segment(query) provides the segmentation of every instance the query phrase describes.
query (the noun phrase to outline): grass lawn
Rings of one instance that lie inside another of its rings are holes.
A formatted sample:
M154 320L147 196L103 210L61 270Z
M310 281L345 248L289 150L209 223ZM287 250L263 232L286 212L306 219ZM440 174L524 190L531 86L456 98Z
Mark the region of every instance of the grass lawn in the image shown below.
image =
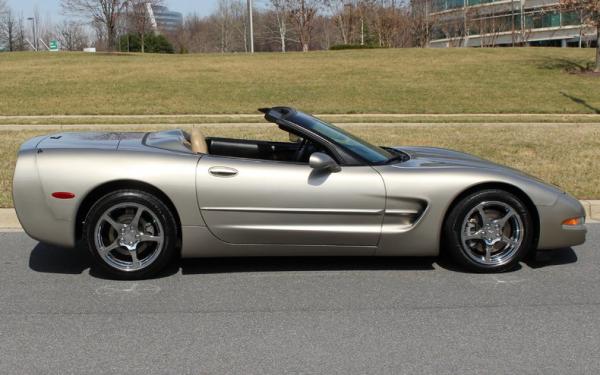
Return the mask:
M467 152L520 169L560 186L581 199L600 199L600 126L593 124L571 124L567 132L563 124L538 124L529 126L505 124L406 124L402 125L368 124L340 125L375 144L392 145L426 145L450 148ZM18 147L25 139L48 132L43 130L31 131L12 131L0 130L0 207L12 207L11 192L12 177ZM208 135L254 139L282 139L283 133L271 124L238 126L223 124L221 125L199 125L203 132Z
M494 123L519 123L523 124L554 123L570 124L575 123L600 123L600 115L594 114L339 114L335 115L329 114L321 115L317 115L326 121L338 123L471 123L479 124ZM72 116L12 116L0 117L0 129L4 126L34 125L38 127L46 126L50 129L65 125L74 126L85 125L160 125L201 124L228 123L264 123L264 115L258 114L232 115L152 115L87 116L76 115Z
M119 55L68 53L0 53L0 115L105 114L165 114L254 113L258 107L277 105L292 105L310 112L339 114L358 113L458 113L600 113L600 78L566 73L568 67L590 63L594 57L593 49L525 48L500 48L496 49L405 49L287 53L183 55Z

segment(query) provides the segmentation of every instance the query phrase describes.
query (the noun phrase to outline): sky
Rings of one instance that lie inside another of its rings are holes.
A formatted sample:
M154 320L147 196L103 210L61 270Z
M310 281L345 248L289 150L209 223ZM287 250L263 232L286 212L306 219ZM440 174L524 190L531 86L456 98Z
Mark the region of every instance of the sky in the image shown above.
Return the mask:
M34 7L38 7L41 17L45 19L48 14L52 20L58 20L62 18L60 6L60 0L8 0L7 2L9 6L19 14L23 12L24 17L32 16ZM195 12L201 15L208 15L214 10L217 0L165 0L164 3L172 10L182 12L184 15Z

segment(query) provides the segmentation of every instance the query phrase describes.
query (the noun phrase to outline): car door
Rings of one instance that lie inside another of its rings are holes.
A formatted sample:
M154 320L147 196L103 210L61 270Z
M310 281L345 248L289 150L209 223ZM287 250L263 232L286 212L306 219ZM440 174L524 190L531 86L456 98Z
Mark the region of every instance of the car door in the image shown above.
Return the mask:
M317 171L306 164L205 155L200 159L197 169L197 196L202 215L209 229L215 236L223 241L234 244L330 245L371 247L377 245L380 235L385 206L385 188L381 177L371 166L346 166L336 173Z

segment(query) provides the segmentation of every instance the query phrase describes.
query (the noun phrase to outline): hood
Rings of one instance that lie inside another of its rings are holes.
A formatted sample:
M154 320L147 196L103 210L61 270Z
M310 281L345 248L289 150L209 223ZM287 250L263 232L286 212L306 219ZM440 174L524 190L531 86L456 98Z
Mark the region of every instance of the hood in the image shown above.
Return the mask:
M410 161L403 163L403 167L415 167L450 168L454 167L475 168L480 168L518 175L544 183L546 183L536 177L513 168L502 165L462 152L446 149L431 147L394 147L394 149L406 153L411 157Z

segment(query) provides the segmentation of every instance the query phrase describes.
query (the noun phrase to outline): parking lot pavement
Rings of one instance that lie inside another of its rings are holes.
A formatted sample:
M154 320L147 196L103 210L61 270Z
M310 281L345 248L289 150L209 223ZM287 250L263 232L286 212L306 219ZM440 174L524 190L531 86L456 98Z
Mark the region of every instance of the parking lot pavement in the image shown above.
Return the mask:
M20 232L0 233L0 373L152 373L239 374L295 373L449 373L598 373L600 369L600 244L600 224L591 224L587 244L578 247L539 253L538 258L509 273L485 275L457 272L430 258L290 258L186 260L174 266L159 279L135 282L110 281L89 271L89 259L85 253L38 244Z

